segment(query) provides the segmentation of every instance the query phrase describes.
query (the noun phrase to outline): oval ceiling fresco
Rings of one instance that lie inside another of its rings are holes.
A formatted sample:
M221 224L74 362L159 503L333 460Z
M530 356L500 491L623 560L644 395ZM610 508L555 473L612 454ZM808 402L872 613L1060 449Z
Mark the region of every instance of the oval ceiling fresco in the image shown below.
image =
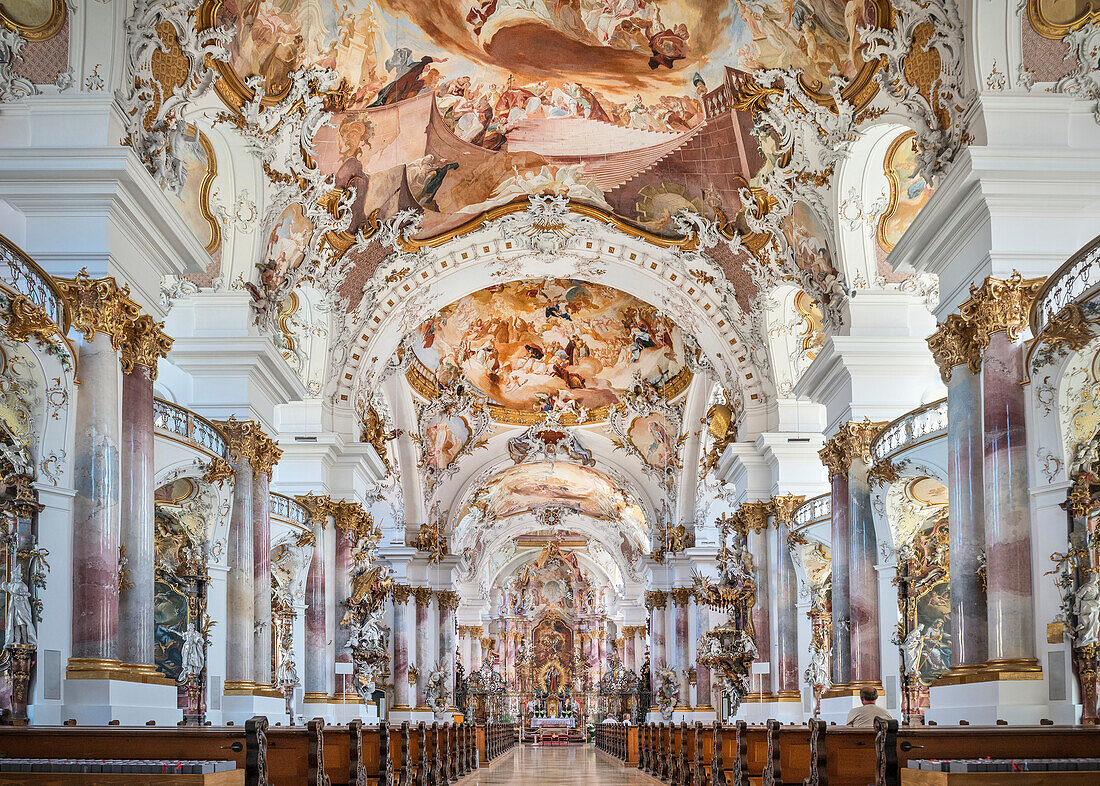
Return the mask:
M499 407L531 413L570 406L594 409L614 405L638 378L662 386L682 374L691 375L685 368L683 338L679 328L649 304L613 288L575 280L550 279L539 281L510 282L480 290L446 307L420 327L415 352L425 375L443 384L463 380Z
M637 542L642 542L646 528L644 512L636 500L604 474L592 469L562 462L541 462L510 467L494 476L475 492L467 505L479 511L482 521L492 521L547 507L562 508L601 520L620 522Z

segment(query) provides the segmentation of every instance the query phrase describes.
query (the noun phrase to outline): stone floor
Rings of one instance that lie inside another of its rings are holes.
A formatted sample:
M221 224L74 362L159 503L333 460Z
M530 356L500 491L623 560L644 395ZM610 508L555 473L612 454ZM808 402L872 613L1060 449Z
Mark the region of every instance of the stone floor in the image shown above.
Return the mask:
M592 746L555 746L543 747L526 745L516 747L512 753L507 754L489 768L481 771L468 782L486 786L504 784L537 784L541 786L578 786L595 783L616 786L651 786L656 782L633 768L628 768L606 755L598 754Z

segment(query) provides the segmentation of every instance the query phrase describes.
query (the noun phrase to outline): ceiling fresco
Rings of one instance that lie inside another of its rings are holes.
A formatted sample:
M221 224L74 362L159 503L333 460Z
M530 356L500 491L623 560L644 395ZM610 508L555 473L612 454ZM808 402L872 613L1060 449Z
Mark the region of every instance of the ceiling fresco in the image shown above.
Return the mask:
M679 328L650 305L614 288L575 280L514 281L481 290L447 306L420 327L414 351L425 372L442 385L464 380L492 403L513 410L536 412L574 404L575 408L595 409L617 404L622 394L641 380L662 386L685 369L683 338Z

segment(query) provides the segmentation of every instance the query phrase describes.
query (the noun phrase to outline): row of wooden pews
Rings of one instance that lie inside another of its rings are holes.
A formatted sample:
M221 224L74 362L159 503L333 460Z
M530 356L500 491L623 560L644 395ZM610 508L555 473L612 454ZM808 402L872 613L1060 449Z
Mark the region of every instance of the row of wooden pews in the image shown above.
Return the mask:
M505 753L516 745L518 738L517 724L511 723L494 723L490 722L483 726L478 726L478 750L481 755L482 766L487 766L494 759Z
M943 726L899 727L897 721L880 719L873 729L831 725L815 718L804 725L784 725L772 719L763 725L749 725L739 720L733 725L646 724L639 727L603 723L597 733L597 747L629 764L629 741L632 731L637 734L638 768L671 786L735 786L793 784L809 786L895 786L931 782L906 766L910 760L994 758L1039 759L1095 756L1100 749L1100 726ZM1081 779L1097 775L1081 772Z
M256 716L241 726L166 727L74 726L0 727L0 758L85 759L132 759L138 756L160 759L234 762L243 775L244 786L445 786L478 769L480 743L486 740L496 756L511 746L506 740L515 727L486 728L465 724L419 724L413 729L406 722L394 730L386 723L367 727L357 720L345 725L326 725L322 719L310 720L305 726L271 727L265 717Z
M596 726L594 743L597 749L602 750L623 761L625 766L638 766L639 754L639 734L641 727L619 723L601 723Z

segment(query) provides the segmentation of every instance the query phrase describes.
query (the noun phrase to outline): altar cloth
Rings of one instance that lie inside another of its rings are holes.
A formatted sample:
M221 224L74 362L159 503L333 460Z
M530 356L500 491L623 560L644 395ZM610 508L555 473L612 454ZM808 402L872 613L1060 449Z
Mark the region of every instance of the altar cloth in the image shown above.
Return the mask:
M530 725L535 728L543 726L562 727L572 729L576 726L575 718L570 717L564 718L540 717L542 718L530 718Z

